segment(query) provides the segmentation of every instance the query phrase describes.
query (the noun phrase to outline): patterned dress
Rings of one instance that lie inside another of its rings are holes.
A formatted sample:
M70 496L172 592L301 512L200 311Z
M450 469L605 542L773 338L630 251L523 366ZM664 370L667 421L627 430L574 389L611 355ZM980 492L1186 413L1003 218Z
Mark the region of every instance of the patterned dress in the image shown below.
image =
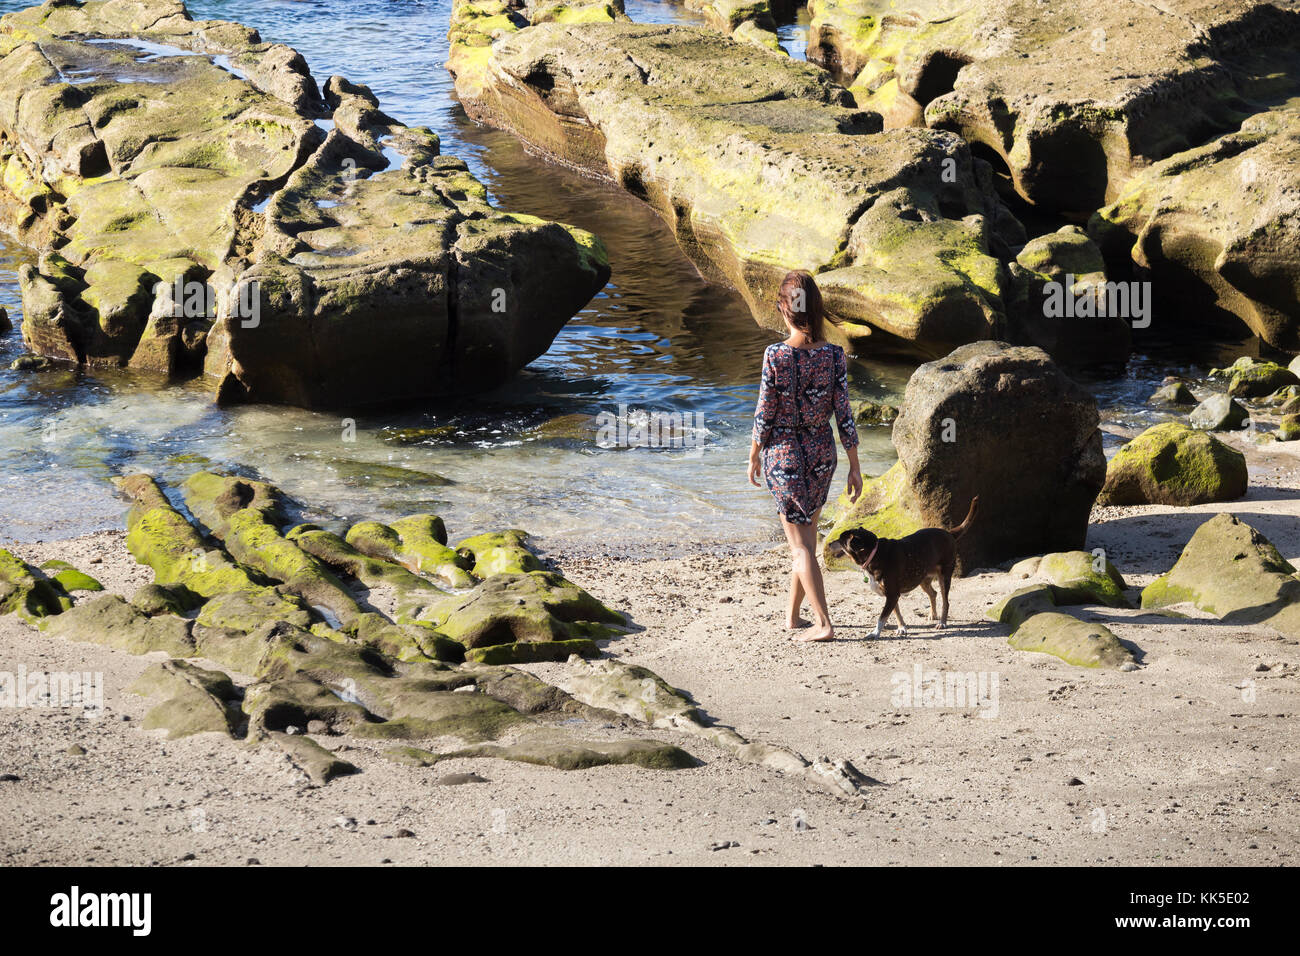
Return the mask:
M827 343L808 349L797 349L783 342L770 345L765 352L752 440L761 448L761 463L766 482L777 501L780 514L793 524L811 524L815 513L825 504L837 461L837 457L829 418L836 417L841 442L847 450L859 445L848 396L846 356L839 346Z

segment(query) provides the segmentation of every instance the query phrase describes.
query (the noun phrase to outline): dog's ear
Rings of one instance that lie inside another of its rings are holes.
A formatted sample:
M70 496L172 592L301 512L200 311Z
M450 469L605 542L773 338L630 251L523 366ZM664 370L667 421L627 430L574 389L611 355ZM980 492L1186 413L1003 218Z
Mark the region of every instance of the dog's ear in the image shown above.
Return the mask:
M860 563L869 554L876 542L876 535L863 529L851 529L843 534L828 546L828 552L837 557L846 557L856 563Z

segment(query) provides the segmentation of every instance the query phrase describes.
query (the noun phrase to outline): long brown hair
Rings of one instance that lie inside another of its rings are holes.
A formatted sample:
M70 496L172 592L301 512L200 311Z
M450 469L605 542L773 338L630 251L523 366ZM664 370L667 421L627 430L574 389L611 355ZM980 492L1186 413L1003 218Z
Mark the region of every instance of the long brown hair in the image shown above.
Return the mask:
M824 308L821 295L812 275L804 269L788 272L781 284L778 297L778 310L792 327L810 337L813 342L823 341Z

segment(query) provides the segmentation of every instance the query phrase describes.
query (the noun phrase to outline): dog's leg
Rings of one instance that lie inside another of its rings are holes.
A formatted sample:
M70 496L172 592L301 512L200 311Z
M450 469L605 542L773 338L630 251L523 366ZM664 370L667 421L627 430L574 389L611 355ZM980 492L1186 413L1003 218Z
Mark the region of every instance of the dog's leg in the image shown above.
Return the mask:
M894 608L894 613L898 621L898 632L900 636L906 636L907 632L906 626L901 614L901 607L897 601L895 601Z
M940 580L942 596L942 610L939 627L945 629L949 606L949 592L953 570L952 568L945 568L942 573Z
M887 596L884 607L879 617L875 628L871 635L872 638L880 638L882 633L883 628L891 613L896 611L898 603L898 596Z
M936 604L936 592L930 579L924 579L920 585L929 598L931 607L931 621L937 621L938 615Z

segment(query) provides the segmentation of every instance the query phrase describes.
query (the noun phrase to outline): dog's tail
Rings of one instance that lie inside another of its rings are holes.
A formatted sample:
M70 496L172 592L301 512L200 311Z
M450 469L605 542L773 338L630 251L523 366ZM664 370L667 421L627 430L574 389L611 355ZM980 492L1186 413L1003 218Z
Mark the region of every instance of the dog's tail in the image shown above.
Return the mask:
M971 501L967 515L961 524L955 528L948 530L954 539L959 539L968 529L977 511L979 497L975 496Z

